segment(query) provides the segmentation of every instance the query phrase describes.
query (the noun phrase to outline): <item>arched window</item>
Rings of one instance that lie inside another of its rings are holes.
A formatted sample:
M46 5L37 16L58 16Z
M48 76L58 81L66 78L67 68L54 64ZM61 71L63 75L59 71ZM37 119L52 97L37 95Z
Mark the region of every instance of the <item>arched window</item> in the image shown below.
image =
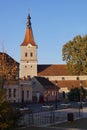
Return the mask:
M34 56L33 55L32 51L30 54L30 57Z
M26 51L25 56L26 58L28 55Z

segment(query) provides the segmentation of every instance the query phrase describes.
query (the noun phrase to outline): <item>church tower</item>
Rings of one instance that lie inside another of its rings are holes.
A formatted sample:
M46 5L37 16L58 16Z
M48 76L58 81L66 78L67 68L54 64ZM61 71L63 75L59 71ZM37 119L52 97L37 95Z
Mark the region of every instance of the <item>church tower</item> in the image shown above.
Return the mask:
M20 67L20 77L21 79L30 77L32 78L33 76L37 76L37 46L34 40L33 33L31 25L31 19L30 14L28 14L28 18L26 19L28 19L26 28L25 37L23 42L20 46L21 52Z

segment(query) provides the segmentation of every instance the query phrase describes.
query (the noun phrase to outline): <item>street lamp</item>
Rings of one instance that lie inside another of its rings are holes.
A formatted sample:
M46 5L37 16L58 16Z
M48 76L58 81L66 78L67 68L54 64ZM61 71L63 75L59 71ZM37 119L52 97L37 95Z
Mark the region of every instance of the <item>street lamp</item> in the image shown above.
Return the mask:
M57 111L57 81L55 81L55 108Z
M80 83L80 104L82 104L82 93L83 95L82 90L82 80ZM82 108L82 107L81 106L81 108Z
M23 84L21 84L21 103L25 102L24 101L24 93L23 88Z
M80 102L79 109L79 117L81 112L80 111L80 108L81 110L83 106L82 105L82 89L81 91L82 87L82 81L80 81L80 87L79 98Z

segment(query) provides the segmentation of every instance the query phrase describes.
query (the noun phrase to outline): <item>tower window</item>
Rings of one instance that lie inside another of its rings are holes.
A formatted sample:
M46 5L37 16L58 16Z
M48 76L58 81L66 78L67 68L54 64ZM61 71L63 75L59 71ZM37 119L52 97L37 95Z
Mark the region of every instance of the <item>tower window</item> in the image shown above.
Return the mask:
M26 64L25 67L26 68L27 68Z
M26 51L25 56L26 58L28 55Z
M30 57L34 56L33 55L32 51L30 54Z

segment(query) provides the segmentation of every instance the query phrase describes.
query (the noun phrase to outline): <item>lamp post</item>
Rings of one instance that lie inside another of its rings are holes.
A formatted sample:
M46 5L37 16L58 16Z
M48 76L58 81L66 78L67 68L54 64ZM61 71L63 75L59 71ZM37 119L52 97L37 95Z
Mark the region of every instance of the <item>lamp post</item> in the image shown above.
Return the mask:
M55 81L55 108L57 111L57 81Z
M82 108L82 94L83 96L82 89L82 80L80 83L80 98L81 110Z
M80 110L80 108L81 110L83 106L82 105L82 89L81 91L82 85L82 81L80 81L80 87L79 98L80 102L79 109L79 117L81 112Z
M25 102L24 101L24 96L23 85L21 83L21 103Z

